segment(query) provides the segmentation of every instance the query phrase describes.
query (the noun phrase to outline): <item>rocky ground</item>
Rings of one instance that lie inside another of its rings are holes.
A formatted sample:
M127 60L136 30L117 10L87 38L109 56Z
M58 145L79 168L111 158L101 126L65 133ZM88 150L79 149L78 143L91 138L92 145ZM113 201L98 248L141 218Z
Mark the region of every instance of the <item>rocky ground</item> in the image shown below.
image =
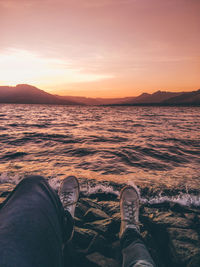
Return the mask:
M75 216L75 227L74 236L71 242L65 250L66 262L66 266L72 266L77 267L81 266L94 267L116 267L121 265L121 257L120 244L118 236L120 225L120 219L119 200L116 194L101 192L95 192L88 197L82 193L77 206ZM190 208L178 204L167 202L160 204L145 204L141 205L140 211L141 233L148 248L157 266L164 267L164 266L177 267L196 267L200 266L200 209L196 208ZM14 185L6 184L0 184L0 202L2 202L12 189Z

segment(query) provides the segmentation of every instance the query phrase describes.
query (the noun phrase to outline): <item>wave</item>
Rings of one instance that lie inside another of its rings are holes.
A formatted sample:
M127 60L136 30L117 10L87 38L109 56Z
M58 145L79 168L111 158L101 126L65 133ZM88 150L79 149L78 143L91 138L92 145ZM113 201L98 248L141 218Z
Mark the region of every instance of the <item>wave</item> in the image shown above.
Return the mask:
M0 184L7 183L14 184L12 185L17 185L20 181L22 178L21 176L16 174L17 175L11 175L5 172L6 173L1 173L0 176Z
M92 155L98 152L96 151L91 149L83 148L76 148L78 149L73 149L65 151L64 153L66 153L72 156L79 156L77 157Z
M3 159L14 159L28 155L28 153L22 152L17 152L11 153L9 152L5 154L0 158Z
M152 205L156 204L171 203L175 203L179 204L183 206L190 207L200 207L200 194L198 195L191 194L187 193L187 194L180 193L180 194L173 196L160 196L149 198L141 198L141 203L146 204Z
M141 196L141 192L139 188L132 182L128 182L128 184L134 187L138 193L140 197L140 200L141 204L146 204L150 205L168 203L175 203L188 207L200 207L200 194L196 195L195 195L191 193L184 193L180 192L180 193L173 196L162 196L162 192L159 193L158 196L148 197ZM100 193L105 194L112 194L115 196L119 197L120 193L121 192L117 190L112 186L107 186L100 184L96 184L98 185L92 186L90 185L86 187L86 190L82 193L87 196L96 195Z
M144 191L149 191L144 188L139 188L134 182L130 181L127 184L133 186L139 194L141 204L153 206L157 204L176 203L182 206L193 208L200 208L200 193L198 192L195 194L191 192L185 192L181 191L171 196L173 190L167 190L169 195L166 195L166 190L161 190L157 195L153 194L153 196L150 194L144 194ZM81 195L87 197L98 198L106 200L114 200L119 201L120 190L125 184L119 184L109 181L105 181L99 182L93 179L79 178L80 186L80 191ZM0 184L4 184L8 183L13 185L17 185L22 179L22 177L18 175L13 176L3 172L0 176ZM48 181L51 187L57 192L59 188L62 180L56 177L53 178L49 177Z
M30 170L34 173L40 171L49 178L55 172L61 177L72 170L86 177L98 179L104 179L120 182L126 181L130 176L138 185L145 183L146 185L153 184L160 186L173 186L177 188L182 187L186 184L191 188L199 188L200 139L199 128L199 109L191 108L187 109L177 108L175 113L173 108L115 107L72 107L33 105L4 105L0 107L1 122L0 131L1 159L0 168L2 172L27 174Z
M9 145L14 145L18 146L25 145L30 142L32 143L36 143L46 141L53 141L56 143L64 143L62 144L71 143L81 143L81 140L76 138L76 139L71 136L72 135L55 134L39 133L35 133L31 132L33 133L24 133L22 137L18 138L14 136L13 139L11 139L8 135L8 138L12 140L10 140L7 139L7 136L3 136L6 143L11 144ZM2 138L2 135L1 136Z

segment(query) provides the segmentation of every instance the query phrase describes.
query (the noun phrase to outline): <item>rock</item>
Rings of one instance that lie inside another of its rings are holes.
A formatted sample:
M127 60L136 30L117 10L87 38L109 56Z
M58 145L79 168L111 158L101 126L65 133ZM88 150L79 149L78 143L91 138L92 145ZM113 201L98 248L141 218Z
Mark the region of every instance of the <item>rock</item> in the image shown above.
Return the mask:
M94 197L98 199L98 201L113 201L117 199L118 198L118 194L109 193L109 192L104 193L102 192L97 192L99 193L94 193L96 194L90 196L93 198L94 198Z
M0 197L7 197L10 193L15 187L15 185L8 183L4 183L6 184L1 184L0 187Z
M108 249L109 249L109 245L107 241L102 235L99 234L95 236L95 237L90 244L90 245L87 250L87 254L90 253L97 251L98 252L105 254Z
M187 219L183 217L180 217L180 215L175 213L169 212L159 212L159 213L155 215L151 218L150 216L149 218L149 222L150 220L152 224L155 224L155 226L168 227L185 228L190 228L191 224L190 220Z
M85 226L90 229L94 230L99 233L105 235L108 233L109 229L111 230L110 226L111 226L112 221L110 219L106 219L104 220L100 220L89 223L86 223Z
M116 213L111 216L112 221L113 221L119 224L121 223L121 214L120 213Z
M82 220L76 217L74 217L74 222L75 226L79 227L83 227L84 223Z
M167 229L167 230L169 237L169 248L170 252L173 262L179 266L186 266L186 265L189 261L191 265L193 257L200 257L200 245L199 238L197 232L191 229L170 228Z
M119 263L115 260L111 258L108 258L104 256L99 253L96 252L91 254L86 257L90 262L94 264L94 266L99 267L120 267Z
M111 201L102 201L98 203L102 204L101 205L104 212L105 211L107 214L111 216L112 215L116 213L119 213L120 211L119 202Z
M186 206L180 205L182 204L175 203L171 208L172 211L184 213L198 213L198 214L200 213L200 209L192 208Z
M115 213L114 216L113 214L111 218L112 222L110 228L109 233L113 235L112 241L113 240L115 239L114 235L117 235L117 238L120 230L121 221L121 217L120 213Z
M192 213L184 213L184 217L191 221L191 222L195 220L195 218L196 214Z
M197 231L200 236L200 215L196 215L193 221L193 225L194 227Z
M151 204L151 207L163 210L167 210L171 207L171 203L169 201L165 201L161 203L157 203Z
M97 200L92 200L88 198L81 198L80 200L80 204L81 203L88 207L88 208L92 208L101 209L102 208L100 204L97 203Z
M187 267L195 267L200 266L200 255L196 255L192 257L192 258L187 265Z
M88 209L88 207L82 203L80 202L78 202L76 206L75 212L75 216L80 219L82 219L87 211Z
M87 229L81 228L75 226L74 229L73 243L75 243L79 248L84 249L88 249L89 246L92 241L97 235L97 233L95 231Z
M6 198L7 197L0 197L0 205L2 205L2 204Z
M153 237L149 232L145 230L146 231L141 232L141 234L145 242L147 248L153 259L156 264L156 266L162 267L160 266L166 266L163 263L163 257L160 255L159 254L160 252L158 247ZM159 257L160 256L162 257Z
M150 217L149 218L151 219L157 215L158 213L159 215L159 210L155 208L151 208L142 206L140 210L140 217L141 219L146 218Z
M92 222L90 221L100 220L109 219L109 216L103 211L99 209L95 208L90 208L86 213L84 217L85 222Z
M75 248L79 251L79 253L87 254L95 251L104 252L106 248L106 241L104 237L100 235L96 232L94 230L75 227L75 229L73 239L73 244Z
M113 242L110 247L109 254L110 257L115 259L120 262L121 260L122 255L121 254L121 250L119 238L118 240Z

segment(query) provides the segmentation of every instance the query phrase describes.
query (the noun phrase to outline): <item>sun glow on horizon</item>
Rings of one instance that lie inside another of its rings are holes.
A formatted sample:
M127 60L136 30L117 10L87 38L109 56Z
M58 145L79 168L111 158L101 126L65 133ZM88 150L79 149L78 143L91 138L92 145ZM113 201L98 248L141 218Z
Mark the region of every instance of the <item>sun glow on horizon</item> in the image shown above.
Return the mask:
M50 93L56 94L95 97L122 97L135 96L144 92L151 93L159 90L164 91L191 91L200 88L200 36L199 32L200 18L200 0L172 0L168 1L152 0L56 0L0 0L0 30L1 34L0 51L0 85L31 84Z
M86 73L83 68L76 68L72 65L70 61L66 61L54 58L48 58L42 57L35 53L26 50L16 49L10 49L5 52L0 54L0 85L14 85L22 83L32 84L43 87L48 84L52 86L62 83L67 84L80 83L97 81L105 79L109 79L113 77L112 75L102 74Z

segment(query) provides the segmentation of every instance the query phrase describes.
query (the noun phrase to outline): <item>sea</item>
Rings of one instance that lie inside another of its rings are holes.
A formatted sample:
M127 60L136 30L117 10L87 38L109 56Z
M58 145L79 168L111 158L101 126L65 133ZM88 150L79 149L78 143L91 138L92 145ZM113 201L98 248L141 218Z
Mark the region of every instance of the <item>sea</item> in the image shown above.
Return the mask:
M44 105L0 104L0 183L12 183L17 184L24 176L35 174L45 176L56 189L59 185L61 180L69 175L74 175L89 185L87 192L101 191L117 193L113 185L122 186L128 184L136 185L145 195L143 201L160 201L170 199L187 205L200 206L200 107L169 107L121 106L68 106Z

